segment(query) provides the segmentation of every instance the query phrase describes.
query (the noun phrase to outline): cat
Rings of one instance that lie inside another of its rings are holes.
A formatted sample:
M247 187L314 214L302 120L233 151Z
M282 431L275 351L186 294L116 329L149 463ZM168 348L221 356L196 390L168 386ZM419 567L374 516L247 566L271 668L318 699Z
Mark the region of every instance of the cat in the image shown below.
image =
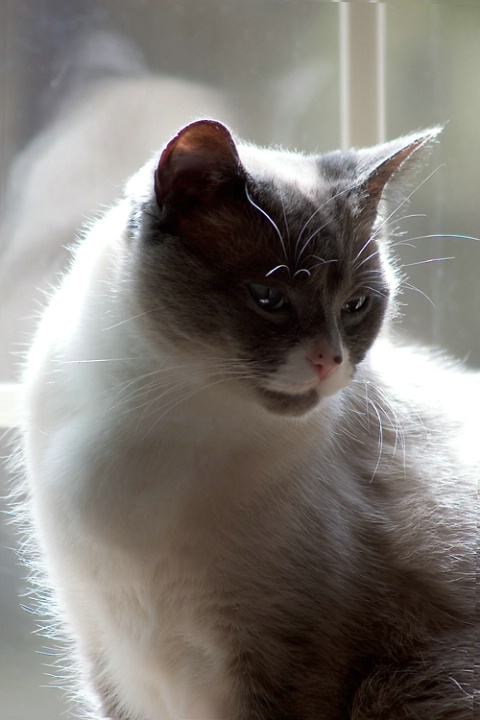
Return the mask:
M157 155L128 182L124 198L94 225L77 248L72 266L46 310L31 349L24 374L23 460L28 491L27 508L60 616L73 643L77 670L93 716L118 720L350 720L465 720L472 718L480 687L473 666L479 661L475 600L477 560L477 492L480 467L476 435L480 380L443 357L396 344L391 331L401 279L388 243L389 202L404 203L407 178L437 140L438 127L371 148L312 156L243 144L218 120L200 120L183 127Z

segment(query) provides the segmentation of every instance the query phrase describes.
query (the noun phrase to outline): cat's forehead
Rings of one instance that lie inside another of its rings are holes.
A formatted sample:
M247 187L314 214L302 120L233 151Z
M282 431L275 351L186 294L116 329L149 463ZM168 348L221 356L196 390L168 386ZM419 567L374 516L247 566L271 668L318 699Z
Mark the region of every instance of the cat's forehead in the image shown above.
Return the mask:
M239 156L247 171L255 178L269 182L274 186L284 186L294 189L297 193L301 193L312 199L328 187L327 186L319 171L318 165L313 158L297 153L273 149L260 149L251 145L242 144L238 146Z
M240 159L253 179L252 188L256 202L255 206L270 222L265 223L265 231L262 235L263 243L256 242L253 249L257 257L262 245L267 253L276 249L278 264L282 256L293 273L312 264L319 268L325 261L339 263L341 259L346 260L362 248L371 228L363 228L363 223L358 213L358 199L354 183L339 170L334 172L324 172L320 156L311 156L270 149L260 150L249 145L240 147Z

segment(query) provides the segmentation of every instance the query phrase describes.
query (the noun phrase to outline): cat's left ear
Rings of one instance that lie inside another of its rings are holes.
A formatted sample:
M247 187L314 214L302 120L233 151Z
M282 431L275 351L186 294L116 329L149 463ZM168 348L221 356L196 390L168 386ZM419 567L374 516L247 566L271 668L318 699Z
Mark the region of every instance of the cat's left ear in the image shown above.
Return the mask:
M162 208L171 209L180 213L188 213L200 205L205 206L218 200L220 194L238 183L244 173L232 135L224 125L214 120L201 120L186 126L170 141L162 153L155 174L155 192L158 205Z
M386 189L407 177L409 173L425 159L425 155L432 147L443 128L435 127L408 135L378 146L357 151L359 156L359 168L362 179L362 187L367 197L371 199L377 205Z

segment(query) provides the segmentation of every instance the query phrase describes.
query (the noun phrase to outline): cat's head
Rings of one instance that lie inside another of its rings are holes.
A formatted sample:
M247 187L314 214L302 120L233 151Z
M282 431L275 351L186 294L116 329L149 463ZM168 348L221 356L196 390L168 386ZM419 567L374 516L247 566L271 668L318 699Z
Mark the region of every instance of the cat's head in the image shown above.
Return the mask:
M381 210L387 189L398 185L421 149L430 145L440 130L434 129L371 148L308 156L273 150L266 150L236 143L227 129L218 122L205 120L193 123L179 132L163 150L146 196L137 202L132 222L134 276L140 308L152 337L168 343L185 359L200 367L208 381L223 383L259 401L268 411L299 416L311 410L322 399L345 387L377 337L390 312L396 281L388 255Z

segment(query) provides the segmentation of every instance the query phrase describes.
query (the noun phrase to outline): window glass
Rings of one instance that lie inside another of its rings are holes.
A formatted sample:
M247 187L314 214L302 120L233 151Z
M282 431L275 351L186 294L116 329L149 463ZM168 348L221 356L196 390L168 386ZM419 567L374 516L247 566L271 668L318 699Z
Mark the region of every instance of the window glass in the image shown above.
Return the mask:
M480 184L480 137L477 120L480 115L480 84L477 77L480 66L480 4L407 2L389 3L386 16L386 114L388 135L392 137L418 128L445 123L445 129L427 170L416 179L418 183L434 173L414 194L410 206L398 214L423 213L425 217L404 219L398 223L400 230L407 232L398 248L410 284L418 290L405 289L404 299L408 306L405 310L404 328L420 342L445 347L456 357L464 359L473 367L480 367L480 319L478 291L478 272L480 265L480 241L454 235L480 237L480 216L477 197ZM444 256L455 259L416 265L411 264Z

